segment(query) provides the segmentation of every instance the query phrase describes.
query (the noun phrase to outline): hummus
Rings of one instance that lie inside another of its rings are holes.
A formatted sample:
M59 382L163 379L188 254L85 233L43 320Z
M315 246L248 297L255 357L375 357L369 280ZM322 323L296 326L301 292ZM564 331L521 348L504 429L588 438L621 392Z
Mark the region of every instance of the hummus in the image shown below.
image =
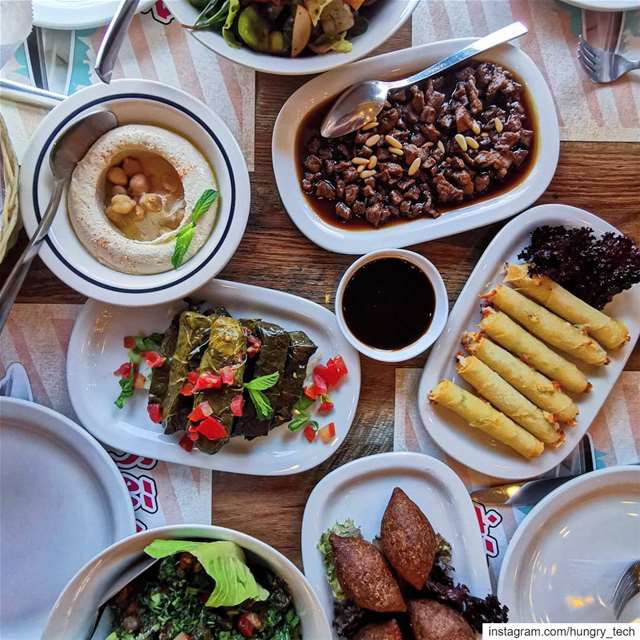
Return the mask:
M218 188L210 165L202 154L192 143L175 133L155 126L131 124L118 127L102 136L90 149L74 170L68 192L67 205L72 226L83 245L100 262L117 271L132 274L154 274L172 269L171 260L178 231L191 221L191 212L205 189ZM184 260L192 257L207 241L216 223L219 198L197 222L193 239Z

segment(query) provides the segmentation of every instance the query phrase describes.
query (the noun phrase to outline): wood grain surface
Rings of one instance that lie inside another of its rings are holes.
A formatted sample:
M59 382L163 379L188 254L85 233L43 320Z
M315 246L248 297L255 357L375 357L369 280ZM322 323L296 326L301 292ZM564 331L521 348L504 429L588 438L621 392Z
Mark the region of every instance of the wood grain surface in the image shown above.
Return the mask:
M252 207L247 231L235 255L220 276L229 279L282 290L311 299L332 309L336 282L353 258L329 253L314 245L297 230L283 209L274 180L271 161L271 134L278 111L291 93L308 79L256 74L256 170L252 175ZM215 524L236 528L257 537L274 546L300 566L300 537L301 517L308 494L319 480L331 470L355 458L392 449L393 435L395 365L386 365L362 357L362 388L357 416L346 441L333 457L323 465L306 473L282 478L266 478L223 473L214 473L213 520ZM640 243L640 144L563 142L556 176L537 204L560 202L586 209L604 218ZM452 304L486 246L504 223L411 247L429 258L442 273ZM19 302L47 303L82 302L84 298L55 278L40 261L36 260L19 297ZM410 42L410 25L406 25L381 48L380 52L407 47ZM0 269L0 282L4 279L26 240L23 236ZM626 369L640 371L640 350L637 345ZM399 366L418 367L423 366L425 355Z

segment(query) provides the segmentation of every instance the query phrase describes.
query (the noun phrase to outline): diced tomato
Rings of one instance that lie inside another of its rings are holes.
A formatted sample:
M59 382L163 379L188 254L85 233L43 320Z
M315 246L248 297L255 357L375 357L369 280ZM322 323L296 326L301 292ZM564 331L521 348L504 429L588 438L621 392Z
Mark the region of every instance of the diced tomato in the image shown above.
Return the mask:
M319 395L325 395L328 390L327 384L324 378L314 372L312 376L313 384L317 391Z
M193 384L189 382L185 382L180 390L180 395L185 396L193 396L194 392L194 386Z
M179 445L188 452L191 452L193 448L194 441L190 438L188 434L185 434L181 439L179 442Z
M151 403L147 405L147 410L150 420L155 423L160 423L162 419L161 410L161 405L158 403Z
M240 614L237 623L237 629L243 636L249 638L253 637L255 632L260 630L263 626L262 621L256 613L252 612Z
M320 438L322 442L326 444L330 442L334 439L336 434L335 425L332 421L330 423L319 429L318 433Z
M189 422L198 422L213 414L213 410L210 405L208 401L203 401L196 406L191 412L188 416Z
M334 370L337 377L336 384L342 380L348 373L348 369L346 365L342 356L338 355L330 359L327 363L327 368Z
M318 413L327 413L333 410L334 406L333 402L330 399L327 395L321 396L321 402L318 408Z
M195 427L196 431L205 437L210 440L219 440L227 437L227 432L223 424L219 420L212 416L206 418Z
M320 376L324 381L327 387L331 388L335 385L337 381L337 377L334 369L321 364L319 364L314 368L313 373L314 376Z
M230 366L226 366L221 369L220 374L222 378L222 383L229 386L233 385L234 379L234 369Z
M132 364L131 362L124 362L118 369L114 371L114 375L124 378L128 378L130 376Z
M314 441L316 437L316 431L312 425L307 425L304 429L303 433L305 437L310 443Z
M138 372L135 374L134 381L134 388L137 389L143 389L145 385L146 379L144 375Z
M230 404L230 409L233 416L240 417L243 415L244 399L242 394L238 394L233 397Z
M197 430L197 425L193 425L189 427L187 434L188 438L193 442L197 441L199 438L199 434Z
M130 349L134 348L136 344L136 340L135 336L126 336L123 341L123 345L125 349Z
M157 368L162 366L166 362L166 358L157 352L153 351L147 351L144 355L145 361L147 365L151 368Z
M194 386L194 391L200 391L208 389L214 389L222 387L222 377L212 372L206 372L199 375L197 381Z
M191 371L189 372L187 376L187 380L194 386L197 382L200 374L199 370L195 369L197 370Z
M320 394L315 386L316 385L310 385L304 389L304 393L308 398L312 400L316 400Z

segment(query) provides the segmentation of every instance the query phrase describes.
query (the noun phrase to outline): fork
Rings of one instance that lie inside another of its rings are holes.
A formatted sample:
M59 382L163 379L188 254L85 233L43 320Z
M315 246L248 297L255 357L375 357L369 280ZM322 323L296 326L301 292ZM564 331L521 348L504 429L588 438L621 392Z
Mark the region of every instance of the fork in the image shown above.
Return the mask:
M640 561L636 561L630 565L622 576L615 589L612 600L616 620L618 620L625 606L636 594L640 592Z
M640 61L636 61L630 60L619 54L592 46L585 40L580 38L578 49L578 57L580 62L592 81L596 83L608 83L616 80L631 70L640 69Z

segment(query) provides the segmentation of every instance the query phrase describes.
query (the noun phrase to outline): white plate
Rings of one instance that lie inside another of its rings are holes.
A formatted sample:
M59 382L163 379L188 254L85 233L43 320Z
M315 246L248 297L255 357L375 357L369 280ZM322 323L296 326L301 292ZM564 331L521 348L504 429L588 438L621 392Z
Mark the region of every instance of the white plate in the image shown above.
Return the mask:
M430 435L447 454L469 467L488 475L505 479L522 479L540 475L557 466L574 448L589 428L623 369L640 334L640 285L619 294L605 309L607 313L625 322L630 332L630 341L618 350L609 353L611 361L607 366L597 368L579 364L593 384L592 391L577 398L579 413L576 426L565 430L566 442L556 449L547 447L542 455L531 460L524 459L507 447L472 429L451 412L428 401L428 393L444 377L462 384L455 370L455 356L461 349L460 342L463 331L474 330L481 318L479 296L503 279L503 264L508 261L519 262L516 255L529 244L530 234L536 227L543 225L589 226L599 235L609 231L620 233L616 228L596 216L578 208L557 204L550 204L535 207L517 217L502 229L488 246L468 280L450 314L447 325L431 352L424 369L419 386L418 401L422 421Z
M327 223L312 208L300 185L296 148L296 137L301 123L309 111L356 82L409 75L471 43L473 39L468 38L433 43L373 57L323 75L308 82L295 92L282 107L275 125L272 142L272 160L280 197L289 215L300 231L316 244L330 251L347 254L362 254L378 249L399 248L477 228L506 218L528 207L544 192L554 174L559 155L559 132L554 103L549 89L541 73L529 57L514 45L504 45L478 57L502 65L515 72L527 86L533 107L537 115L537 156L527 177L507 192L455 209L435 219L429 218L418 219L375 229L356 230Z
M563 0L567 3L586 10L611 12L640 9L640 2L637 0Z
M156 539L196 539L227 540L235 542L250 554L256 557L287 583L302 623L302 632L305 639L316 640L328 638L330 632L328 622L323 614L316 595L302 573L284 556L272 547L261 541L246 534L223 527L185 524L162 527L135 535L114 545L86 564L68 584L51 612L43 638L47 640L67 640L87 637L92 621L91 617L101 599L116 578L132 564L143 557L143 548ZM104 640L103 634L98 636L94 640Z
M153 458L192 466L253 475L285 475L302 472L321 463L335 452L347 435L355 414L360 390L360 357L342 335L333 314L315 303L283 292L221 280L213 280L193 295L225 306L235 318L260 318L277 323L287 330L304 330L319 347L309 365L342 354L349 371L344 382L331 395L335 408L331 413L319 417L321 423L333 421L336 426L336 438L328 445L317 440L309 444L301 432L292 433L283 425L275 429L267 436L248 441L241 438L234 438L213 456L195 450L191 454L179 447L177 435L164 435L160 426L149 421L146 410L146 394L139 393L120 411L113 404L119 390L113 372L128 357L121 344L124 336L165 330L179 307L178 303L143 309L114 307L89 300L80 312L71 336L67 359L67 378L73 407L81 422L95 437L113 447Z
M322 55L307 55L294 58L263 54L252 50L247 47L235 48L229 46L220 34L213 31L194 31L190 32L200 43L220 55L233 61L262 72L281 75L302 75L319 73L338 67L342 68L347 64L365 56L392 36L409 17L415 8L419 0L379 0L378 4L364 12L369 19L369 28L365 33L352 39L353 50L348 53L338 53L332 52ZM166 4L176 19L184 25L192 25L199 14L188 0L167 0Z
M119 4L119 0L34 0L33 7L34 25L47 28L66 30L74 29L78 30L96 27L105 24L111 20ZM140 0L138 11L146 11L154 4L155 0Z
M47 115L34 133L24 157L21 171L20 207L26 232L31 236L35 230L50 196L52 180L48 162L51 145L61 131L80 116L101 108L112 109L121 124L134 123L154 124L175 131L194 143L210 162L216 175L220 196L217 222L208 240L193 258L184 263L179 269L151 275L135 275L118 272L98 262L84 247L75 234L66 211L66 194L62 201L49 233L39 252L40 257L60 280L88 297L120 305L140 306L158 304L185 296L215 276L231 258L242 238L249 214L250 194L249 176L244 158L236 141L224 122L202 102L179 90L157 82L135 79L92 85L67 98Z
M510 621L522 623L562 622L567 623L597 623L616 622L610 601L616 584L626 568L640 557L640 468L628 466L605 469L587 474L567 483L550 494L534 507L517 530L509 545L500 573L497 597L510 608Z
M461 480L452 470L439 460L419 453L396 452L373 455L353 461L333 471L318 483L308 499L303 516L301 546L305 574L316 591L329 619L333 621L333 600L320 553L317 548L321 534L337 522L350 518L361 528L364 538L370 541L379 534L382 517L394 488L399 486L414 501L429 519L435 531L441 534L451 545L456 581L466 583L472 594L483 597L491 592L491 584L477 520L472 502Z
M50 609L65 584L84 563L114 542L135 532L135 521L131 500L120 472L103 448L81 428L63 416L49 409L27 401L0 397L0 537L2 541L0 557L0 637L13 640L33 640L39 637Z

